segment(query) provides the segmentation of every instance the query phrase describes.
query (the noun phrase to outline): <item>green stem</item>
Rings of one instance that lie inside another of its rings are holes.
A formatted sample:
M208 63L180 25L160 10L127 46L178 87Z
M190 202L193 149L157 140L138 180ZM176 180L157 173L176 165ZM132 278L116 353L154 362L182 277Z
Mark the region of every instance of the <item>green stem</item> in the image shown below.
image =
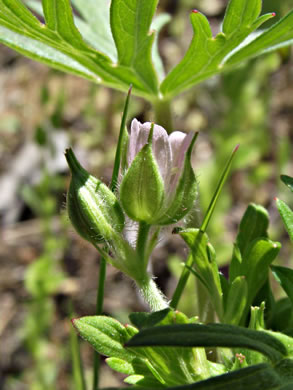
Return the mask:
M190 272L188 268L192 266L193 264L193 257L191 253L190 253L188 257L177 285L171 301L170 306L175 309L177 308L180 299L182 295L184 289L189 277Z
M114 192L115 192L117 186L119 171L121 163L121 159L123 143L123 138L127 136L126 123L130 98L132 89L132 86L130 86L125 103L120 127L119 137L116 149L116 153L115 158L113 170L111 183L110 187L113 193Z
M86 384L84 372L80 351L80 345L78 335L73 327L70 327L70 342L72 361L73 378L74 386L75 390L86 390ZM70 300L68 310L69 314L69 318L75 318L75 314L73 310L73 304Z
M141 294L144 300L149 306L152 312L162 310L169 307L168 303L165 297L161 291L159 289L156 284L149 275L146 275L146 277L140 281L137 281L138 286Z
M154 102L153 101L153 105L155 113L155 123L165 128L168 133L171 133L173 130L173 123L172 116L171 105L169 100L158 100Z
M96 315L101 315L103 311L104 292L104 288L106 276L106 260L102 257L101 256L100 263L100 268L98 286L97 292L96 311ZM93 390L97 390L98 388L99 378L100 356L97 352L94 352L94 357L93 378Z
M146 258L149 259L154 248L158 242L158 239L161 228L159 226L154 232L148 242L146 253Z
M146 255L146 250L148 238L149 231L150 229L150 225L149 225L144 222L140 222L139 225L138 237L137 239L136 248L138 256L144 268L142 269L144 270L146 269L148 261L148 257Z
M71 327L70 332L70 339L72 358L73 371L73 375L75 387L76 390L86 390L86 385L85 380L80 351L78 336L73 327Z

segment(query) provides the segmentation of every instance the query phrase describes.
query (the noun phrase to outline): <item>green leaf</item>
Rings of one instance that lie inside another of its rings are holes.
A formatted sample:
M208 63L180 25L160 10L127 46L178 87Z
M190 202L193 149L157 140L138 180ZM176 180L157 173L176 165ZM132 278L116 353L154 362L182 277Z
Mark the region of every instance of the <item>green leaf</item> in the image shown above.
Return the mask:
M242 273L240 273L246 277L248 287L247 308L251 305L255 296L265 282L268 276L268 268L274 260L278 254L281 247L280 243L276 242L266 239L259 239L254 241L251 246L242 262Z
M137 312L129 314L129 318L134 325L139 329L147 327L151 327L156 325L160 322L167 316L171 309L167 308L153 313Z
M195 390L236 390L276 390L280 389L282 382L281 378L277 374L269 365L265 364L262 364L248 367L226 374L212 378L206 380L189 386L186 390L190 389Z
M276 372L267 364L262 364L248 367L232 372L218 376L196 383L185 386L171 387L164 388L167 390L242 390L291 390L292 384L284 385L282 380ZM125 388L108 388L103 390L129 390L133 387ZM140 387L140 390L153 390L150 388Z
M262 6L261 0L231 0L228 5L223 23L222 30L224 34L228 36L228 37L236 32L240 29L242 29L252 24L257 18L260 14Z
M266 238L269 221L268 213L263 207L256 205L250 203L241 221L237 238L233 253L233 257L230 266L229 273L230 283L239 276L244 276L246 280L248 293L246 307L243 315L242 322L243 322L256 295L266 281L268 276L268 267L276 257L280 249L280 243L273 242Z
M284 184L288 186L293 193L293 178L289 176L285 175L281 175L281 180L282 180Z
M171 20L171 16L169 14L165 13L161 13L153 19L151 26L151 30L155 30L155 38L154 43L152 49L152 57L155 69L158 75L160 81L162 81L163 80L165 76L165 72L163 63L161 57L159 53L158 43L159 33L162 28Z
M292 373L293 353L293 338L284 333L279 332L275 332L267 330L265 330L265 333L272 336L284 345L287 351L287 357L290 358L291 362L290 367L291 365L291 375L292 377ZM278 362L281 363L282 361Z
M85 41L98 51L105 53L113 61L117 62L117 52L111 31L109 22L110 18L110 8L106 1L97 2L94 0L89 0L85 2L82 0L72 0L73 5L76 7L82 18L81 18L74 14L74 20L75 24ZM42 17L44 17L41 3L37 0L26 0L25 2L29 8Z
M110 366L117 371L132 375L127 381L135 379L133 375L139 376L139 386L147 385L154 389L160 387L170 386L185 383L185 384L205 378L203 366L206 362L202 357L201 362L201 367L200 374L196 374L196 366L197 368L196 355L191 348L157 348L155 349L151 348L129 349L124 347L125 342L138 331L129 325L125 327L113 318L101 316L95 316L91 317L85 317L73 320L73 324L83 338L87 341L100 353L110 357L107 361ZM168 321L182 321L182 317L181 313L170 312ZM156 319L162 319L164 313L159 312ZM148 321L155 322L155 316Z
M130 68L141 81L147 90L156 95L158 91L158 84L157 77L152 62L152 47L155 35L149 32L150 26L157 6L158 0L111 0L110 19L112 32L118 54L118 64L122 67Z
M246 306L248 293L247 288L247 282L244 276L237 276L233 281L229 288L229 291L226 299L224 317L224 323L235 325L239 324Z
M168 99L189 88L193 85L215 74L222 72L225 68L225 60L228 54L238 47L242 43L246 37L267 20L272 17L272 14L263 15L262 17L257 18L260 0L231 0L225 16L224 31L213 37L209 23L205 16L199 12L194 10L191 14L190 18L194 33L190 46L181 62L168 74L161 86L161 91L165 98ZM238 23L237 29L234 27Z
M261 206L251 203L247 208L241 220L239 227L238 233L234 247L232 259L229 269L229 278L231 282L238 276L243 275L242 258L246 256L247 250L251 244L255 239L263 237L263 238L267 237L267 231L269 224L269 216L267 211Z
M128 90L130 84L133 84L134 93L151 100L154 96L154 92L136 72L132 66L118 66L112 62L108 56L95 49L96 45L90 47L83 39L75 25L69 0L53 1L44 0L43 4L48 25L42 25L28 10L20 0L0 0L0 41L10 47L31 58L47 64L62 71L70 72L96 82L121 90ZM88 40L94 41L93 34L87 34ZM141 65L142 59L138 61ZM139 29L139 24L135 26Z
M283 297L285 298L280 299L275 303L273 312L270 319L270 328L272 328L276 330L277 331L286 331L286 334L290 325L292 313L292 305L291 300L287 297ZM289 330L293 331L293 327ZM293 334L289 334L289 336L291 335L292 336Z
M0 32L0 41L28 56L47 63L47 58L51 59L51 66L54 66L54 58L51 51L57 56L57 63L65 68L67 67L66 59L69 57L74 60L79 63L86 73L93 75L90 80L100 81L100 76L106 71L104 75L106 80L110 81L107 75L109 68L106 70L105 64L109 61L108 57L88 47L82 40L78 32L73 25L72 30L72 34L69 30L68 23L64 23L59 20L58 31L52 30L42 24L22 5L26 10L25 14L19 13L19 0L13 0L10 2L0 0L0 24L5 29ZM72 17L71 8L67 6L64 18L72 22ZM60 34L63 34L65 38L63 40ZM24 19L23 15L28 15ZM60 52L59 56L56 51ZM49 55L46 53L48 49ZM66 39L70 40L67 43Z
M225 347L234 348L238 347L250 349L260 352L265 355L273 362L277 362L287 355L287 351L284 345L274 337L264 332L252 330L236 326L219 324L202 325L198 324L186 324L182 325L170 325L144 329L127 342L126 346L131 347L161 346L202 347Z
M72 11L69 0L42 0L43 10L46 23L47 29L54 31L66 42L77 49L82 51L84 50L88 52L89 48L83 39L80 33L77 29L75 25Z
M91 31L93 37L95 37L95 43L91 39L91 44L98 50L106 54L110 57L112 61L117 61L117 51L112 34L110 26L110 8L108 0L102 0L98 1L94 0L72 0L73 5L76 7L80 14L83 18L85 22L83 24L82 21L77 22L78 18L75 18L76 24L80 30L83 36L85 37L84 31L86 27Z
M98 352L104 355L121 359L127 362L131 362L135 356L132 352L125 349L124 346L129 337L125 328L117 321L111 317L99 316L88 316L72 320L74 326L77 330L82 338L89 342Z
M1 19L0 21L0 42L26 56L56 69L83 77L91 81L97 82L99 81L96 74L71 57L39 41L19 34L1 25Z
M117 358L113 358L115 357L111 358L108 358L107 357L106 362L109 366L109 367L118 372L125 374L130 375L134 374L134 370L132 364L131 364L124 360Z
M240 223L239 230L236 241L237 245L241 252L242 256L244 256L249 246L255 239L260 238L267 238L267 231L269 224L269 216L267 210L262 206L250 203L247 208L243 217Z
M293 306L293 270L286 267L276 266L271 266L272 271L274 276L277 281L282 287L291 301L291 302Z
M270 28L259 35L256 38L239 50L234 53L226 62L225 65L233 65L242 61L262 54L269 51L275 50L282 47L290 45L293 43L293 10L291 12Z
M278 210L281 216L287 231L292 242L293 242L293 212L290 208L286 203L279 199L276 199L276 202Z

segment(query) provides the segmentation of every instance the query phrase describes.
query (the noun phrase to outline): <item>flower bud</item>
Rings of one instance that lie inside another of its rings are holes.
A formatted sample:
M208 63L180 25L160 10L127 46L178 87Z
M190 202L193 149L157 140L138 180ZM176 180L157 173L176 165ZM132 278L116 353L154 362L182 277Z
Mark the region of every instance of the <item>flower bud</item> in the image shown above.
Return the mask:
M95 245L106 241L110 242L115 239L115 235L123 230L124 224L124 215L122 210L116 197L110 189L98 179L88 173L79 163L71 149L66 149L65 154L72 176L67 196L67 206L69 218L77 232L84 238Z
M197 184L195 175L191 165L191 154L197 135L191 133L187 135L181 132L177 131L168 136L166 130L160 126L147 123L142 124L134 119L131 126L128 149L128 168L122 181L120 189L120 197L123 208L128 216L133 220L153 225L166 225L177 223L193 208L197 193Z
M159 168L153 155L152 150L152 140L154 125L152 125L149 134L148 141L142 148L135 157L130 167L126 173L121 184L120 191L120 197L123 208L128 216L135 221L141 222L145 222L149 224L153 223L162 206L164 195L164 183L160 174Z

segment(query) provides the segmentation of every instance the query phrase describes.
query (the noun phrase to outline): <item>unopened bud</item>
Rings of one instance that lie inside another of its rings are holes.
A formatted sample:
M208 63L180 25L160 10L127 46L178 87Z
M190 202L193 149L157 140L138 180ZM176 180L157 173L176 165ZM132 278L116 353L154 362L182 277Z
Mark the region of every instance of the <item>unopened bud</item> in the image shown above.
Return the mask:
M81 236L95 245L106 241L110 242L115 239L115 235L123 230L124 224L124 215L122 210L116 197L110 189L98 179L88 173L79 163L71 149L66 149L65 154L72 176L67 197L67 207L69 217L75 229Z
M129 217L134 220L140 222L145 222L152 225L162 206L164 195L164 183L160 174L159 168L152 152L152 140L154 125L152 124L149 135L148 141L135 157L130 167L126 173L121 184L120 191L120 196L123 208Z

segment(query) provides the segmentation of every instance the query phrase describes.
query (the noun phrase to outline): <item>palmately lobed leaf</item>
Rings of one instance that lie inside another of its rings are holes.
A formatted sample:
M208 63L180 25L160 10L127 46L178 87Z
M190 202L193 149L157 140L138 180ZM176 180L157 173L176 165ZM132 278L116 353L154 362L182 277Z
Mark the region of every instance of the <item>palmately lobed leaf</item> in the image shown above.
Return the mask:
M273 16L273 14L264 15L258 18L260 11L260 0L231 0L226 12L222 31L214 37L213 37L209 23L205 16L195 9L191 14L190 18L194 33L190 46L184 57L179 63L167 76L161 86L161 91L163 95L170 98L197 83L213 75L221 72L225 70L225 64L230 54L258 27L267 20Z
M79 75L97 83L101 83L120 90L127 90L132 83L134 92L149 99L155 92L154 88L158 90L156 75L151 62L151 44L150 48L150 59L148 68L144 51L147 40L142 44L135 45L131 65L120 65L112 62L108 55L87 44L76 27L69 0L51 1L43 0L43 9L47 25L42 25L20 0L0 0L0 24L11 32L8 36L5 30L0 31L0 42L1 42L27 56L61 70ZM93 33L87 31L87 37L93 40ZM134 41L137 36L137 30L132 31ZM132 26L138 30L141 25L136 23ZM48 56L47 51L52 52L53 48L55 53ZM74 67L67 65L75 61ZM145 38L151 38L148 31ZM80 72L80 68L85 69Z
M43 25L30 13L21 0L0 0L0 42L31 58L63 71L72 73L90 80L125 92L132 83L134 94L141 96L150 101L169 100L190 87L214 75L233 68L241 62L271 50L291 44L293 40L293 11L269 29L262 32L255 37L252 34L259 26L274 15L274 13L259 16L261 8L261 0L230 0L225 15L222 31L213 38L207 18L196 10L191 13L191 21L195 34L186 54L174 69L164 78L164 71L157 47L158 32L162 25L168 21L168 16L162 15L152 23L158 0L111 0L111 31L109 19L109 1L81 0L71 0L79 11L83 19L72 15L70 0L42 0L43 12L47 25ZM33 4L33 8L39 7L35 1L28 0L28 4ZM156 34L151 32L152 25L158 30ZM160 88L158 79L162 82ZM79 27L80 31L75 26Z

